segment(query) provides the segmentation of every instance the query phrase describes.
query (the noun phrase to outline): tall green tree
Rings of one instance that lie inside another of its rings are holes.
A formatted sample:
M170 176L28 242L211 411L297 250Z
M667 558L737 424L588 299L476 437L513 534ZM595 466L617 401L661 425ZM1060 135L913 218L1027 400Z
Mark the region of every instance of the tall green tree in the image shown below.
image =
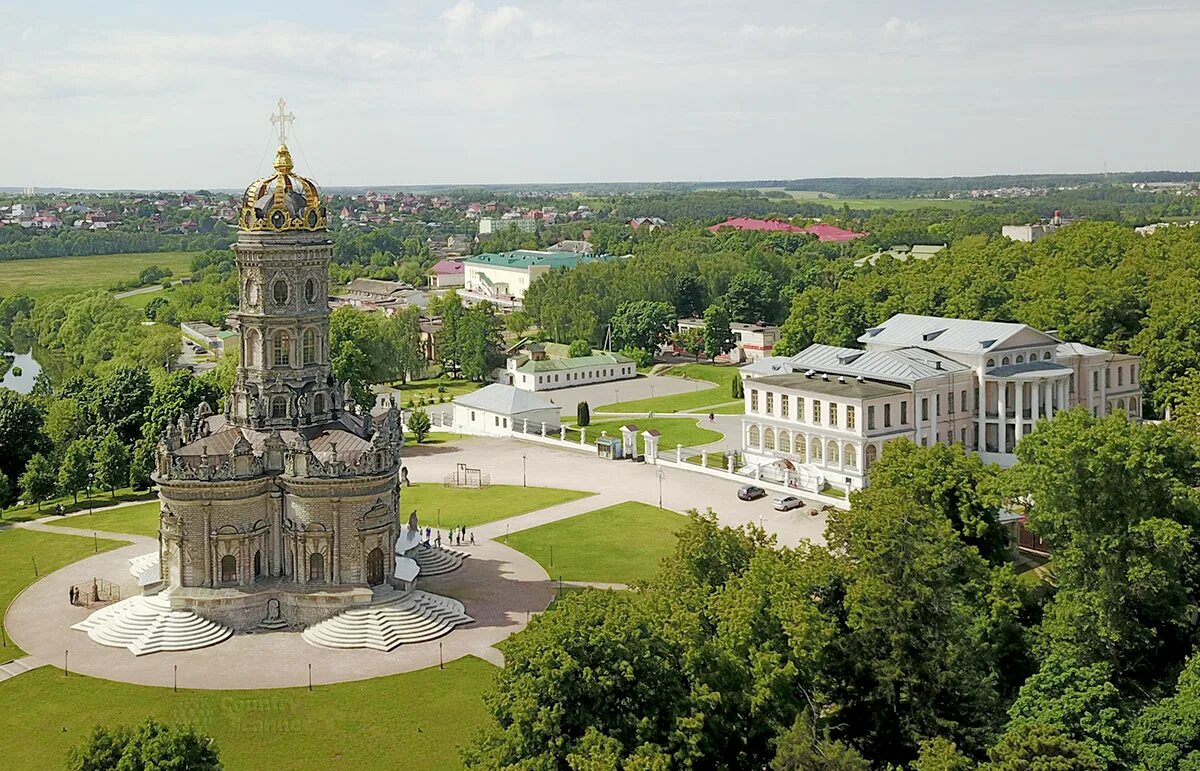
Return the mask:
M129 484L130 474L130 454L128 449L114 431L110 431L97 445L93 469L96 484L104 489L108 489L115 499L115 490Z
M730 352L736 345L736 338L732 330L729 314L722 304L714 304L704 311L704 352L713 362L717 356Z
M93 410L99 419L100 427L113 429L124 443L130 444L141 436L141 428L154 390L148 370L140 366L125 366L118 368L100 380L94 398Z
M612 326L613 346L619 349L628 347L641 348L653 353L667 340L676 321L675 310L668 303L640 300L622 303L617 309L611 320Z
M416 441L419 444L424 441L431 428L431 421L427 412L423 409L416 409L408 416L407 425L409 431L413 434Z
M762 270L749 270L735 276L724 296L721 303L727 310L731 319L736 322L755 323L760 321L773 322L777 320L778 312L777 308L780 288L774 277Z
M85 439L78 439L69 444L63 452L59 467L58 478L58 486L63 493L72 495L75 502L78 503L78 492L88 486L91 467L91 451L90 442Z
M0 471L10 479L19 479L29 459L34 455L49 449L49 443L43 432L43 415L35 401L31 398L0 387Z
M213 740L190 727L164 724L150 719L132 729L123 727L113 728L96 727L87 741L71 749L68 755L67 768L71 771L84 771L172 769L186 769L190 771L219 771L221 765L217 748Z
M42 502L53 497L57 482L55 467L50 459L44 455L38 453L30 459L24 472L18 480L24 501L36 503L40 512Z
M571 343L568 350L568 356L572 358L577 358L592 355L592 348L589 340L578 339Z

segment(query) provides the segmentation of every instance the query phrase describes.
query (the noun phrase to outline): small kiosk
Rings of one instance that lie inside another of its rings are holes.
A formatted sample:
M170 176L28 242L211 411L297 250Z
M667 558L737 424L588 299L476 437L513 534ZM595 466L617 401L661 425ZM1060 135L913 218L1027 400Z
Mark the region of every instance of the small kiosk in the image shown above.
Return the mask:
M596 440L597 453L600 458L611 460L619 460L625 457L624 452L624 443L623 438L603 436Z

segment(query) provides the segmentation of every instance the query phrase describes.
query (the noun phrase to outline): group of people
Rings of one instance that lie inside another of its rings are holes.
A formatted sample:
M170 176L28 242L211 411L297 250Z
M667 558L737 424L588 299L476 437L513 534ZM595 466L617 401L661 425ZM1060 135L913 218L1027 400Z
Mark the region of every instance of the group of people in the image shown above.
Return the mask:
M466 543L475 544L473 532L468 533L466 526L453 528L449 533L449 540L450 544L460 546ZM442 535L440 529L436 535L434 543L437 547L441 547L442 541ZM427 528L427 540L429 530Z

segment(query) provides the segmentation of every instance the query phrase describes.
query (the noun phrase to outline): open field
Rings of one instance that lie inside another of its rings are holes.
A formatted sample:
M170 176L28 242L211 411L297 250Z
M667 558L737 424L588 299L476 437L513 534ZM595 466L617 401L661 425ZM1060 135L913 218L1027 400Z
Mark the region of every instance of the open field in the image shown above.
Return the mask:
M621 427L631 423L636 424L641 431L654 429L661 433L659 448L664 452L674 449L677 444L686 447L691 447L719 441L724 437L723 433L702 427L698 423L704 417L697 415L693 417L663 418L629 417L616 420L594 421L587 427L587 435L590 441L598 440L603 430L611 437L619 437Z
M85 514L64 518L53 523L59 526L89 530L134 534L154 538L158 535L160 504L156 499L145 503L108 510L101 510L91 514Z
M713 383L713 387L702 390L601 405L594 408L594 412L637 413L671 413L698 410L725 404L723 414L739 414L745 409L730 396L730 379L736 376L738 369L732 366L703 363L674 365L658 373L663 376L680 377Z
M66 514L91 508L101 509L124 501L156 499L156 492L145 490L134 491L130 488L117 489L115 499L106 491L93 489L91 497L81 494L77 503L71 495L57 497L42 503L40 508L34 504L13 507L0 512L0 522L16 522L33 520L54 514L57 506L61 505Z
M163 252L26 259L0 262L0 296L6 296L18 291L23 291L36 298L57 296L71 293L99 289L106 290L119 281L135 281L143 268L153 265L172 270L175 278L189 274L192 258L196 252L178 252Z
M507 539L507 544L537 560L554 580L626 583L649 578L657 572L661 559L674 551L678 532L686 526L687 519L677 513L638 502L626 502L512 534Z
M674 365L660 373L665 376L683 377L695 380L704 380L719 385L723 385L728 390L731 379L737 376L739 367L701 362Z
M411 510L416 509L422 526L449 528L464 526L469 528L589 496L594 493L544 487L505 485L495 485L482 489L451 488L435 483L422 483L404 487L401 492L401 517L405 522Z
M120 298L118 301L123 305L139 309L143 309L154 299L159 297L170 298L170 292L160 289L157 291L139 293Z
M121 546L127 542L56 534L23 529L12 528L0 532L0 622L14 598L27 586L42 576L92 554ZM5 636L6 647L0 647L0 661L5 661L25 655Z
M870 210L890 209L898 211L907 211L923 208L938 208L954 210L965 210L977 205L985 205L985 202L966 199L898 198L841 198L829 193L820 193L816 191L788 191L781 188L758 188L774 197L789 196L803 202L821 204L840 209L847 204L851 209Z
M63 768L67 749L86 739L94 725L134 724L150 717L166 722L185 722L214 737L224 767L231 769L363 769L390 768L461 769L459 751L487 718L481 695L497 671L492 665L472 656L447 663L444 671L434 668L376 679L299 689L240 691L193 690L146 687L76 676L64 677L58 669L44 667L0 683L0 734L22 739L6 742L5 766L14 769ZM179 672L182 683L203 673Z

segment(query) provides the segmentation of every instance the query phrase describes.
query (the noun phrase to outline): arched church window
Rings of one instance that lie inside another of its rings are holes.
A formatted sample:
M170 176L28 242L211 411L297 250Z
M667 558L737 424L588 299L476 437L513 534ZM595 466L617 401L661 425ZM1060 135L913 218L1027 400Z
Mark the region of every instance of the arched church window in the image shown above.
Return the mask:
M287 282L283 279L279 279L274 282L272 290L272 295L274 302L278 305L283 305L287 302L289 293Z
M310 553L309 564L309 573L308 580L311 582L324 582L325 578L324 562L324 558L322 554L318 552Z
M273 350L273 361L276 366L286 366L290 364L290 347L291 345L289 332L284 331L277 331L274 337Z
M271 418L287 418L287 402L285 398L281 396L277 396L272 399L271 404Z
M313 329L308 328L304 330L302 340L302 361L304 365L309 365L314 363L316 359L316 335Z
M314 414L319 415L325 413L325 398L324 394L319 393L314 396L313 407Z
M245 366L254 367L258 365L259 351L259 336L257 331L252 329L247 331L242 344L244 357L243 358Z
M306 300L309 304L313 304L316 299L316 286L314 280L311 278L307 278L305 285L305 296Z
M222 557L220 563L220 578L221 582L226 583L235 582L237 579L237 561L235 556L231 554L227 554Z
M258 301L258 287L257 282L252 279L246 281L245 292L246 302L248 306L255 306Z
M256 550L253 559L253 568L255 578L262 576L262 559L260 550Z

